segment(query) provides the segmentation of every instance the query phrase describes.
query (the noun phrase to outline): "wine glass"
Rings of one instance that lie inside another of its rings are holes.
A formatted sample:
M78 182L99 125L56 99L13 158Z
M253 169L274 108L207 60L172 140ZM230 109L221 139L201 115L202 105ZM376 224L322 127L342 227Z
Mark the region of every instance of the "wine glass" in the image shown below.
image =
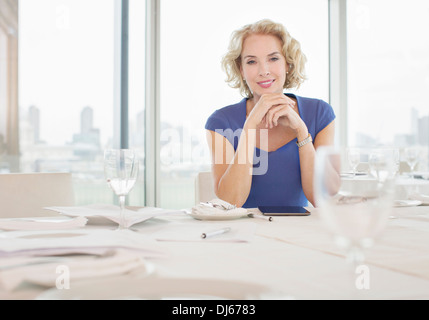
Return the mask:
M347 159L349 164L352 169L353 173L353 177L357 176L356 175L357 166L359 165L360 161L360 154L359 149L355 148L348 148L347 151Z
M400 168L400 153L398 148L393 148L392 151L394 162L394 173L395 177L399 174Z
M139 166L137 156L133 150L127 149L109 149L104 151L104 171L106 180L114 192L119 197L120 209L119 229L126 229L126 223L124 214L125 198L134 186L137 179Z
M405 148L404 152L405 158L406 161L410 168L410 174L413 179L414 176L414 170L416 165L417 165L419 158L419 149L415 147L411 147L409 148Z
M316 154L314 182L314 193L317 207L320 211L320 216L334 237L338 246L345 248L347 260L356 266L364 261L364 249L372 245L377 236L383 231L393 207L393 159L380 153L372 157L372 166L376 172L374 177L370 177L363 183L346 183L346 179L341 176L341 166L347 155L343 150L332 147L324 146L318 148Z
M370 172L373 176L373 177L378 179L395 178L399 170L399 149L393 148L377 148L369 150L369 164Z

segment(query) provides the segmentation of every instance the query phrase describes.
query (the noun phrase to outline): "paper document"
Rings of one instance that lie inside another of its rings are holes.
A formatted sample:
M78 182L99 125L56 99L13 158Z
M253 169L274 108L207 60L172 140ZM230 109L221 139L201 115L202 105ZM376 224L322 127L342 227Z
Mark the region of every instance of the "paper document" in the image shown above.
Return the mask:
M9 291L15 288L24 281L48 287L53 287L59 284L58 280L62 273L68 272L69 278L67 282L59 285L74 285L75 281L124 274L137 269L140 276L148 273L151 268L148 263L144 261L138 253L125 250L114 250L102 256L92 256L88 255L80 256L64 256L55 258L34 258L33 264L23 259L23 264L12 267L0 267L0 288Z
M23 230L52 230L69 229L82 227L86 225L87 221L85 217L68 218L56 217L48 217L44 218L38 217L28 218L6 219L0 219L0 230L10 231Z
M88 206L60 207L47 207L44 209L52 210L68 216L76 217L79 216L88 218L90 223L93 218L100 218L107 219L116 223L119 224L120 220L120 209L118 206L110 205L90 205ZM142 208L138 208L134 210L129 209L125 209L125 214L126 228L128 228L135 224L145 221L154 217L171 214L184 213L179 210L172 210L153 207L144 207Z
M156 257L165 256L155 241L142 234L129 230L110 230L88 229L73 229L71 230L24 231L12 231L0 233L0 258L4 257L23 256L46 256L76 254L95 254L102 255L111 250L116 249L126 249L139 252L142 257Z

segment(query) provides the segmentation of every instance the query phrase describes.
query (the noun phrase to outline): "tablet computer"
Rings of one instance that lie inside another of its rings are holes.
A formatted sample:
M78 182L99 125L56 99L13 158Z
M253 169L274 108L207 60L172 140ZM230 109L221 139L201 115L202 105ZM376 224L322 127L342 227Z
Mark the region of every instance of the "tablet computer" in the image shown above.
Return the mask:
M257 208L260 210L263 215L276 216L306 216L310 215L310 213L306 208L299 206L261 206Z

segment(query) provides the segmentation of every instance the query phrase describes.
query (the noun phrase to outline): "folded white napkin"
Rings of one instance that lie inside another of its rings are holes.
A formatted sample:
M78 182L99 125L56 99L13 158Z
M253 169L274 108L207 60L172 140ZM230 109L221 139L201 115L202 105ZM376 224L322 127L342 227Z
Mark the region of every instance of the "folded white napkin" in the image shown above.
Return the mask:
M4 230L8 231L15 230L56 230L76 228L82 227L86 225L87 219L83 217L78 217L71 219L68 218L60 219L56 217L47 217L45 218L36 217L32 218L5 219L0 219L0 230Z
M90 220L94 218L100 218L109 220L119 224L120 222L120 209L118 206L110 205L96 204L96 205L65 207L47 207L44 209L52 210L68 216L76 217L77 216L89 218ZM165 209L153 207L145 207L134 210L125 209L125 219L126 223L125 227L128 228L135 224L145 221L154 217L170 214L181 213L183 211Z
M151 268L148 264L143 261L140 254L126 250L114 250L103 256L70 256L58 258L58 261L46 260L44 261L40 259L34 263L19 266L0 269L0 287L8 291L12 290L22 283L27 282L49 287L57 286L60 289L66 289L73 286L76 281L100 277L124 274L139 268L139 275L150 272Z
M223 215L221 216L228 215L247 215L248 213L247 209L243 208L238 208L234 205L220 199L214 199L207 202L202 202L198 205L194 206L192 209L192 214L211 215Z
M422 202L422 204L427 205L429 205L429 195L425 195L418 193L412 193L407 197L411 200L418 200Z

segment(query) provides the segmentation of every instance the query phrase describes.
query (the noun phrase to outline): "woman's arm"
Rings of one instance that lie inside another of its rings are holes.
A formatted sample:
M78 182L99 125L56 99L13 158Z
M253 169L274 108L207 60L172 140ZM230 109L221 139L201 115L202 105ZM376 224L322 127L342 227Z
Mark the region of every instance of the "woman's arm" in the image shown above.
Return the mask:
M206 135L209 147L212 157L212 170L214 181L214 186L215 194L221 199L237 206L240 207L245 203L250 192L252 180L253 164L253 155L256 141L255 130L250 129L245 125L240 137L236 152L230 142L224 137L221 134L208 130Z
M318 133L316 137L313 137L314 141L314 144L308 143L299 148L299 154L301 173L301 180L303 191L306 197L313 205L315 204L313 188L314 169L315 161L315 152L318 147L324 145L332 145L334 142L334 130L335 132L334 122L332 121L331 123ZM270 108L267 113L266 120L269 127L280 125L290 128L295 131L297 139L300 142L308 137L308 128L298 113L298 111L294 105L290 105L285 101L284 103Z
M315 206L314 191L313 189L314 179L315 153L318 147L324 145L334 145L334 140L335 124L333 120L331 123L318 133L314 140L314 146L312 143L308 143L300 148L299 149L299 153L301 172L301 178L303 190L305 195L314 207ZM308 131L303 139L304 134L298 137L298 141L302 141L308 135Z

